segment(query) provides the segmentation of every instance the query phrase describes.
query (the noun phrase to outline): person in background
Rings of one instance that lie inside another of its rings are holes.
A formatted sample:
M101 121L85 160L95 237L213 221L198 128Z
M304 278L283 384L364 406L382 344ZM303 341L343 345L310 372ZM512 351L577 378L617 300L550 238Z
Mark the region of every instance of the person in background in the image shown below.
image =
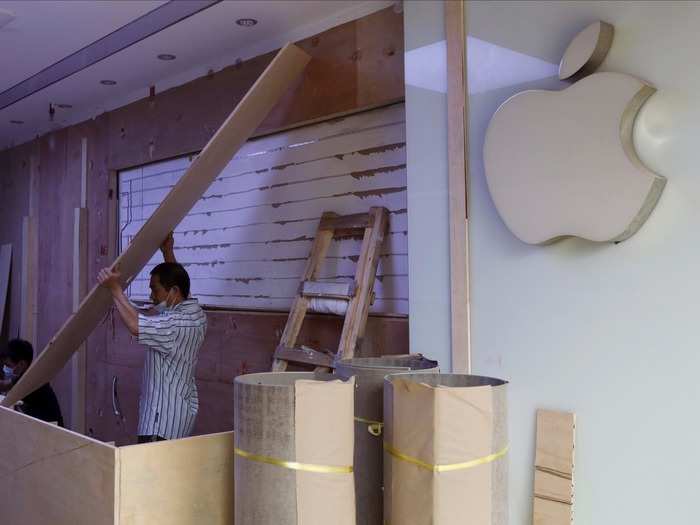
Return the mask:
M5 354L5 359L3 369L4 380L0 382L0 392L4 393L8 391L16 384L32 363L34 355L33 347L30 342L20 339L13 339L8 342ZM55 393L50 385L46 383L38 389L25 397L17 407L18 410L27 415L51 423L56 423L63 428L64 423L59 404Z
M142 443L187 437L192 431L198 410L198 395L194 376L199 352L206 333L206 316L196 300L190 298L190 279L184 267L175 261L172 232L160 246L165 262L154 267L150 273L151 300L154 305L155 315L147 315L137 311L123 292L119 267L102 269L98 276L99 283L111 292L116 309L128 330L145 346L146 354L139 405L138 443Z

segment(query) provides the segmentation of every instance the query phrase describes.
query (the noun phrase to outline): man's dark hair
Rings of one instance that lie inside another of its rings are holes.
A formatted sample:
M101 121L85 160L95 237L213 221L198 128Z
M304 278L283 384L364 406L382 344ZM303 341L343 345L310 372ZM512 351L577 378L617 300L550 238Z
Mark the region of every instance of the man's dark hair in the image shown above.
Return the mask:
M190 286L190 279L188 273L180 263L165 262L157 265L151 270L150 275L157 275L162 286L168 291L174 286L178 287L184 299L189 298Z
M17 363L21 361L25 361L29 364L31 364L33 359L33 348L30 342L20 339L13 339L8 342L6 355L12 362Z

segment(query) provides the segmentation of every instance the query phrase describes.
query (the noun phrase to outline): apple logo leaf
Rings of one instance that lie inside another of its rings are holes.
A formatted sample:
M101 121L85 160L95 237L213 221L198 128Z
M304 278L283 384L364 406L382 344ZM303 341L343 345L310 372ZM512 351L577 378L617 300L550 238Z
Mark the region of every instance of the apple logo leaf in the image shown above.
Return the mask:
M571 41L564 54L559 66L559 79L564 80L578 80L596 72L604 60L613 43L614 27L606 22L597 21L585 28Z
M655 88L632 76L619 73L605 72L590 75L561 91L532 90L517 94L503 103L493 116L486 133L484 148L484 163L487 183L497 210L510 230L525 243L546 244L562 238L573 236L599 242L618 242L632 236L647 219L658 201L666 182L665 178L650 171L642 163L635 150L632 136L635 119L644 102L655 92Z

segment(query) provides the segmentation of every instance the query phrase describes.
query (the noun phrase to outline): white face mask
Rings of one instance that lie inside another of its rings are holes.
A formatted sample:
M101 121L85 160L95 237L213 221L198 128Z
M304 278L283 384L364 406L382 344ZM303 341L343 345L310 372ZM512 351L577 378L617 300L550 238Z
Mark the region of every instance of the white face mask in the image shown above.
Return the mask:
M158 314L162 314L164 311L168 309L167 303L166 301L162 301L162 302L158 304L154 304L153 308Z
M169 298L170 300L170 293L169 291L166 300L165 300L157 304L154 304L153 308L157 313L161 314L171 307L168 303Z
M5 378L8 379L13 379L14 377L14 369L7 366L7 365L3 365L3 373Z

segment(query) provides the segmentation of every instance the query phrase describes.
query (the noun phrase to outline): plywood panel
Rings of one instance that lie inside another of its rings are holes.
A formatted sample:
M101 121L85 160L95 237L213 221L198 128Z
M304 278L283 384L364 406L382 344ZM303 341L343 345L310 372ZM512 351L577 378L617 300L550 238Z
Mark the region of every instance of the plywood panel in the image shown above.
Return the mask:
M537 410L537 430L533 508L533 521L535 525L569 525L573 518L574 488L573 482L575 435L575 415L571 413L543 410Z
M403 104L391 106L250 141L244 146L175 230L177 259L188 269L192 278L192 294L205 304L241 308L263 308L288 309L296 292L316 231L318 221L324 210L344 214L367 212L370 205L389 207L391 232L383 245L372 313L407 313L408 303L407 254L405 121ZM133 233L150 215L191 162L188 156L121 172L120 177L120 222L123 249L127 247ZM362 241L358 238L336 239L331 245L321 273L323 278L345 280L354 278ZM132 299L148 299L149 269L162 261L158 253L137 277L129 291Z
M299 46L313 57L307 69L258 129L256 134L266 134L314 120L402 100L404 95L403 74L403 15L390 7L361 19L344 24L299 42ZM154 99L144 99L112 112L110 120L110 168L123 169L177 156L200 149L273 58L274 53L268 53L218 71L182 86L157 95Z
M0 208L0 244L10 244L14 246L13 254L12 269L8 294L8 303L5 315L7 322L8 336L14 337L19 333L22 315L21 310L21 274L22 236L23 218L28 212L28 199L30 183L29 156L31 148L27 145L8 151L0 152L0 194L2 201Z
M234 451L233 431L223 433L149 444L123 447L119 449L120 469L120 489L119 525L149 525L157 523L172 525L186 525L198 523L210 525L232 525L234 513L234 477L233 473Z
M8 244L0 246L0 334L4 326L6 308L8 300L8 292L11 276L12 248L12 244Z
M292 80L302 71L309 57L293 45L288 45L281 51L223 125L213 137L179 184L168 196L153 219L147 223L134 240L130 248L117 259L114 266L119 265L124 282L129 282L140 271L168 233L186 214L235 153L239 146L246 141L251 132L269 111ZM111 297L107 289L96 286L88 295L75 315L70 318L49 345L50 350L48 357L41 355L9 393L3 404L12 404L54 377L79 345L97 325L111 304Z
M37 525L49 523L53 525L112 525L114 521L115 489L114 483L115 457L114 447L18 413L6 408L0 408L0 492L4 495L1 514L3 523Z

